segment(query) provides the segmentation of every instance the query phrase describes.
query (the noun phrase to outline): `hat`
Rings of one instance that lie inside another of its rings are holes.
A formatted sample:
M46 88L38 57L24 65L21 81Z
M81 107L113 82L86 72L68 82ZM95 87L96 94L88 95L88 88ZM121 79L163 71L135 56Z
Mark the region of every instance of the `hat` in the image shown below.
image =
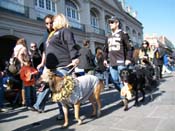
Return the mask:
M118 21L118 18L115 16L111 16L111 18L107 21Z

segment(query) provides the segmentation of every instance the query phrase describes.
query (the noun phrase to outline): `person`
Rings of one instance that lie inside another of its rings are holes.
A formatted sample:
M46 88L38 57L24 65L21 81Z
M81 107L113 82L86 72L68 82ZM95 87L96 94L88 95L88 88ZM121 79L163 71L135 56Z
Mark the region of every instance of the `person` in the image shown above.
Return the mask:
M27 64L30 59L29 54L28 55L27 43L25 39L23 38L19 38L16 43L15 48L14 46L13 57L15 57L19 60L20 64L20 68L26 65L27 65ZM25 105L25 92L22 84L21 96L22 100L22 105ZM21 83L22 83L22 82L20 79ZM18 75L19 77L19 74Z
M25 66L21 67L20 72L20 77L22 80L24 84L25 95L26 105L27 109L32 109L34 103L36 99L36 91L34 86L35 82L35 78L34 76L38 74L38 72L35 68L31 66L31 61L28 61Z
M147 62L151 63L152 58L150 46L149 48L149 42L145 40L142 42L141 48L139 52L140 65L141 64L145 64Z
M31 42L30 45L29 53L32 63L33 66L36 70L37 68L37 67L41 62L41 60L42 58L36 43L35 42Z
M163 57L163 61L162 74L163 75L164 75L166 71L166 73L171 73L172 72L170 66L170 58L166 52Z
M50 33L46 43L47 48L46 51L46 69L56 73L57 75L59 72L59 76L61 74L62 76L67 75L69 69L66 67L69 65L71 65L75 67L79 62L78 56L80 55L77 48L76 47L75 39L74 38L74 34L70 31L69 26L68 20L66 18L63 14L57 14L54 18L53 23L53 27L54 31ZM59 106L62 107L60 103L58 101ZM63 112L59 112L62 114L63 116Z
M162 78L162 73L163 61L163 57L165 53L164 49L159 46L159 43L155 43L155 48L154 52L153 63L155 66L155 70L156 80L158 80Z
M40 77L43 77L45 72L45 68L43 67L45 67L46 55L46 42L49 35L53 30L53 18L54 16L50 14L49 14L44 17L44 21L46 29L46 32L44 33L42 42L39 47L39 49L42 55L41 63L37 66L37 68L39 72L40 73L41 73ZM37 94L37 99L34 105L33 106L33 111L38 111L36 112L42 113L44 112L45 106L50 94L51 93L50 88L48 88L42 91ZM61 116L62 115L58 116L61 120ZM61 113L62 111L59 107L60 111Z
M45 24L46 28L46 32L44 33L42 42L39 47L40 52L41 50L42 58L41 62L37 67L38 71L39 70L45 66L45 58L46 60L45 56L46 58L45 51L46 53L45 49L46 50L45 46L46 48L46 44L45 44L49 35L53 30L53 15L49 14L45 16L44 19Z
M0 68L0 112L4 112L8 111L5 107L4 109L4 105L5 93L5 87L3 85L3 81L4 73Z
M83 69L84 69L85 74L89 74L94 75L94 70L95 66L94 62L95 58L91 51L90 47L89 49L90 43L90 41L88 40L84 40L83 43L83 47L79 50L80 54L81 54L79 58L80 62L78 65L78 68Z
M128 35L125 34L120 28L120 23L119 19L115 16L113 16L109 19L109 23L112 33L107 39L107 41L104 47L104 53L105 59L103 63L107 67L109 66L109 69L112 79L112 81L116 89L120 92L122 87L123 87L123 83L122 83L119 75L121 70L126 67L124 66L127 65L131 63L130 59L128 55L129 47L129 40ZM109 65L108 64L108 58L109 60Z
M14 48L14 55L13 53L14 57L18 58L19 62L20 60L21 67L27 64L27 63L30 59L28 52L27 45L27 43L25 39L23 38L19 38L21 39L18 39Z
M95 58L95 66L96 64L95 71L95 76L96 76L100 79L98 80L104 81L105 80L105 83L107 88L109 88L108 82L106 82L108 78L109 77L105 78L106 73L107 69L104 65L104 63L103 65L104 57L103 50L99 47L98 46L95 50L96 53Z

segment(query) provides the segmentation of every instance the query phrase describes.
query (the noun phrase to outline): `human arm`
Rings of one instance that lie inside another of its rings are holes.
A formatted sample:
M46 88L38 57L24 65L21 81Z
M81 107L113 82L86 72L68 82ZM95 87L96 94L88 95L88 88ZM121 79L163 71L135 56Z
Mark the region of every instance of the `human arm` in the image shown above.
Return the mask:
M68 52L70 56L71 60L78 58L80 55L78 50L76 46L76 43L74 38L74 34L68 29L64 29L63 32L63 43L66 44L67 44L68 50Z
M41 62L37 67L38 70L43 67L44 67L45 63L46 57L45 51L44 50L42 54L42 58Z

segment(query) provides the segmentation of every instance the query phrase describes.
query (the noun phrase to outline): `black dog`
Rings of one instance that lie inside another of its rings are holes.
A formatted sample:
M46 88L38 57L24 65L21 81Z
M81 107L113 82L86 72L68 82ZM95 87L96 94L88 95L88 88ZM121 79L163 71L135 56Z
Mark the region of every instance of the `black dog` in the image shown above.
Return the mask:
M142 98L141 102L144 102L145 98L145 89L148 90L149 90L150 96L151 101L153 99L152 94L152 87L154 84L155 83L153 79L154 72L154 68L150 65L142 66L138 65L133 68L135 69L124 68L126 69L121 70L120 74L121 80L125 83L127 83L131 85L132 86L132 90L135 95L135 104L133 105L138 106L139 104L138 100L139 98L139 90L142 94ZM128 101L126 97L123 101L124 102L124 106L125 106L124 110L128 110Z
M137 106L138 105L139 91L142 93L142 100L140 101L144 101L145 99L145 93L144 89L145 85L145 75L142 69L140 68L134 69L136 70L126 68L122 70L121 69L120 76L122 81L126 83L129 83L132 87L132 91L134 92L135 96L135 104L133 104ZM124 100L125 109L123 110L127 110L128 108L128 101L129 100L125 99Z

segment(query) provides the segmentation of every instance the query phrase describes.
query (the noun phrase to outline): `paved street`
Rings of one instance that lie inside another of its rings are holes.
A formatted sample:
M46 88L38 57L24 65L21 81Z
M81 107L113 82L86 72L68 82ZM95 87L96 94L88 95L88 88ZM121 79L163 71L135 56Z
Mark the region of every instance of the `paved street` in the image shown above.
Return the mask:
M61 125L64 121L57 121L56 117L58 113L57 108L57 104L51 103L47 103L46 112L40 114L36 112L28 111L23 107L17 108L6 113L0 113L0 131L55 131L59 130L74 131L175 131L175 122L174 124L175 118L175 79L174 74L169 74L164 76L164 77L161 81L159 86L155 89L153 95L154 99L151 103L149 100L149 97L147 97L145 102L138 107L133 107L133 100L129 104L129 109L126 113L123 109L119 104L119 96L118 92L114 89L107 90L103 91L102 96L102 101L103 105L102 110L102 116L97 119L93 119L89 117L91 113L91 109L89 103L83 104L81 110L81 117L83 120L84 124L78 126L74 120L72 108L70 111L70 126L66 129L60 129Z

